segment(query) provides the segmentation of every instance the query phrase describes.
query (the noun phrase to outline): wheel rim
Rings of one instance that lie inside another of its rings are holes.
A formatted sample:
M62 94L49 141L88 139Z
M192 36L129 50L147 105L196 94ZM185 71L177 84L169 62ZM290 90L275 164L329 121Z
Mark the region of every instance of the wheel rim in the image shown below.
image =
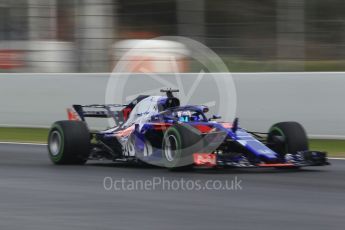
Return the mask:
M152 154L152 148L151 144L147 141L145 141L143 151L143 156L146 157L151 156Z
M57 131L56 130L51 133L49 141L49 148L50 152L53 156L57 156L60 152L62 139L61 134Z
M285 139L286 138L282 130L276 127L273 127L270 132L271 134L271 141L275 140L274 139L274 137L283 138ZM278 143L277 147L279 148L275 150L279 152L280 153L284 153L284 154L289 152L288 149L288 145L287 147L286 143Z
M166 140L165 146L164 150L166 159L170 162L173 161L174 161L176 153L177 145L177 140L175 136L170 134Z

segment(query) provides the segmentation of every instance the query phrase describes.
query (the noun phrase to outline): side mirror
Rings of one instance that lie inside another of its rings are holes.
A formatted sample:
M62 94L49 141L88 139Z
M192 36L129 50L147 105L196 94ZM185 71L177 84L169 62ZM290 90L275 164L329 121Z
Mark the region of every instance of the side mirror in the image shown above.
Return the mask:
M235 118L232 125L232 131L235 133L237 131L238 127L238 118Z
M209 117L209 121L219 119L221 119L221 116L219 115L213 115L210 119Z

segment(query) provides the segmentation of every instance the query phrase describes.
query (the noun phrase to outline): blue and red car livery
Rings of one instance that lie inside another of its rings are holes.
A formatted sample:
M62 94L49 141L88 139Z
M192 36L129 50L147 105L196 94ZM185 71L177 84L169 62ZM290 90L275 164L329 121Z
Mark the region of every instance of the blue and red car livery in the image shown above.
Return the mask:
M194 167L280 167L293 168L307 166L319 166L328 164L326 152L309 151L307 136L302 126L296 122L281 122L273 125L267 133L250 132L240 127L237 118L232 122L219 122L220 116L214 115L208 119L206 115L209 110L205 105L180 105L180 100L172 94L178 90L168 90L160 90L167 94L163 96L139 96L128 104L124 105L114 104L75 105L67 111L69 120L55 122L50 131L48 142L48 149L51 160L56 164L83 164L88 160L108 159L113 161L145 163L175 169L182 169ZM105 118L111 119L115 125L111 128L99 131L90 130L86 122L88 117Z

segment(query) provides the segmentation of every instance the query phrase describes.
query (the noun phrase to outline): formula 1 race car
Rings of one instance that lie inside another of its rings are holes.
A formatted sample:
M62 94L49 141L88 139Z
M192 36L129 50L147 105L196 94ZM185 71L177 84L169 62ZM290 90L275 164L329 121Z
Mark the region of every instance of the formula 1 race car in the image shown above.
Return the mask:
M50 158L54 164L84 164L88 160L108 159L113 161L146 163L174 169L183 169L197 166L202 167L257 167L296 168L304 166L320 166L328 164L326 152L310 151L308 147L308 139L302 126L296 122L283 122L275 124L270 128L268 133L251 132L239 127L237 117L232 123L215 121L221 117L214 114L211 118L207 118L205 114L209 111L208 107L201 105L190 105L180 106L180 100L172 94L179 90L160 90L167 95L161 96L139 96L127 105L111 104L73 105L73 109L68 109L69 120L55 122L50 131L48 141L48 149ZM116 123L115 127L100 131L90 131L85 120L87 117L110 118Z

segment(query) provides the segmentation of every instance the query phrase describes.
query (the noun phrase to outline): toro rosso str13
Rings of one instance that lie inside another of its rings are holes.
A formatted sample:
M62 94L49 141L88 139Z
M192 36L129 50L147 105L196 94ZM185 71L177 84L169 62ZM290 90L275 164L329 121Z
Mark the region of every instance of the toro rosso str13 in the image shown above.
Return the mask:
M73 109L68 109L69 120L55 122L51 128L48 140L48 149L50 158L54 164L84 164L88 160L108 159L114 161L128 161L151 164L174 169L182 169L196 166L203 167L258 167L295 168L305 166L319 166L328 164L326 153L309 150L307 136L302 126L296 122L283 122L275 124L270 128L268 133L261 133L251 132L239 127L237 117L232 123L216 121L221 117L214 115L208 119L205 114L210 110L205 106L199 105L187 105L181 106L179 99L172 94L178 90L168 90L160 90L167 95L161 96L139 96L127 105L112 104L100 105L73 105ZM100 131L90 130L85 120L89 117L104 118L112 118L115 122L115 127Z

